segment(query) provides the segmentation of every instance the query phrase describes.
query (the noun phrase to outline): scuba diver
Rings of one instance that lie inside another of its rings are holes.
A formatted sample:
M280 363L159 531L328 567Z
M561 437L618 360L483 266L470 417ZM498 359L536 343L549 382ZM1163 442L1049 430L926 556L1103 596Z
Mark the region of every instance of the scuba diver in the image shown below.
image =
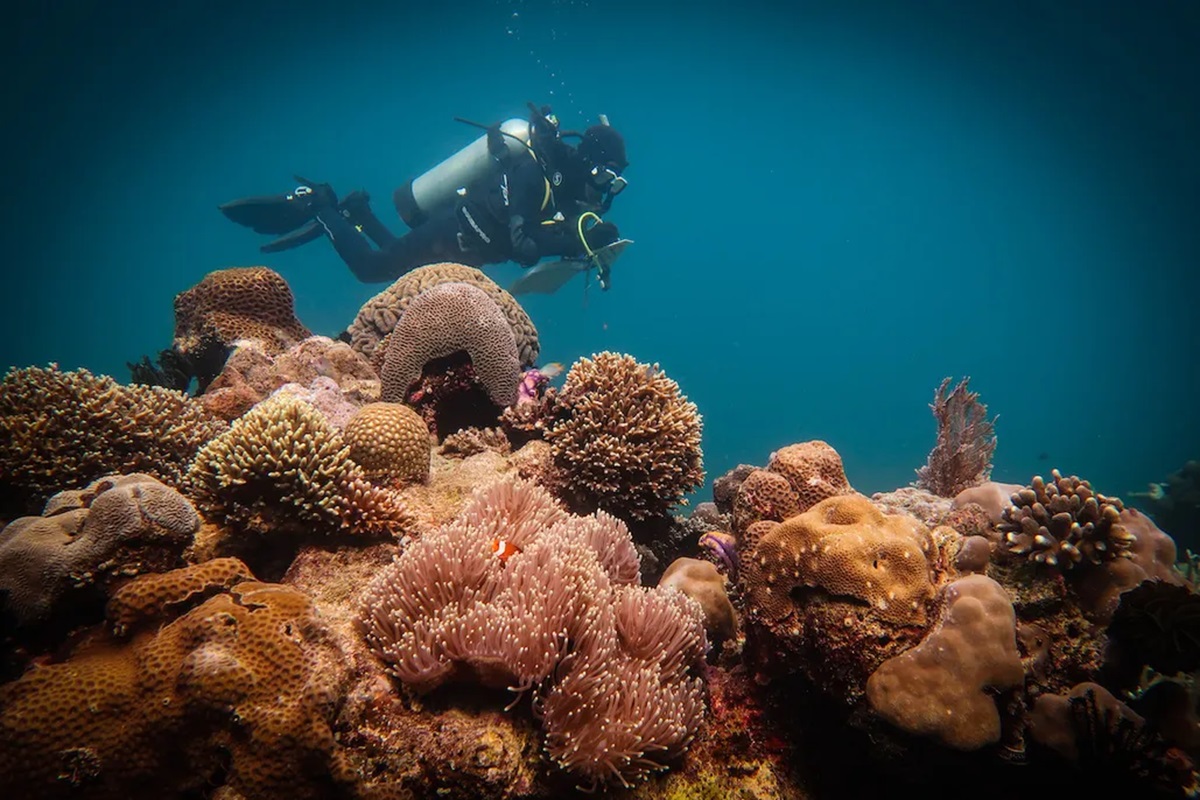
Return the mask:
M455 118L486 131L483 136L393 193L394 205L410 231L396 237L371 211L368 193L356 189L340 200L330 185L297 178L301 185L287 194L244 198L220 205L220 210L232 221L278 238L260 248L266 253L286 250L326 236L360 282L388 282L413 269L434 262L451 261L476 267L513 260L529 269L513 287L514 293L555 291L575 274L596 269L602 289L609 289L611 265L631 241L620 238L616 225L601 218L628 183L622 173L628 165L623 138L603 115L583 133L561 130L549 106L529 104L530 120L514 119L490 126ZM560 256L560 261L538 264L548 256ZM580 139L576 147L566 142L568 138Z

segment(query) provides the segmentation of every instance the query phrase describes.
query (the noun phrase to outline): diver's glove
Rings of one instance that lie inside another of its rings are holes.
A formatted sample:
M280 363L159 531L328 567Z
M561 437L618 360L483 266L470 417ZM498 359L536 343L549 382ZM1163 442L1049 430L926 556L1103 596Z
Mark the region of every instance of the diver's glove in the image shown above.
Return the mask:
M610 222L600 222L585 231L584 238L588 249L594 251L611 244L620 238L617 226Z

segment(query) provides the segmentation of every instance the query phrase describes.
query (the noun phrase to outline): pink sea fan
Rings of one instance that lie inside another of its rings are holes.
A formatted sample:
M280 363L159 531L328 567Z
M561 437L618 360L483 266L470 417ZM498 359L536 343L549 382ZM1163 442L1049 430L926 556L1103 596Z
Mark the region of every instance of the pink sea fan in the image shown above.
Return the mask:
M986 405L979 401L979 394L968 390L969 376L948 391L951 379L945 378L936 391L934 403L930 406L938 424L937 442L928 457L927 464L918 469L916 486L942 497L953 497L964 489L981 484L990 477L993 457L997 443L994 427L995 418L988 420Z

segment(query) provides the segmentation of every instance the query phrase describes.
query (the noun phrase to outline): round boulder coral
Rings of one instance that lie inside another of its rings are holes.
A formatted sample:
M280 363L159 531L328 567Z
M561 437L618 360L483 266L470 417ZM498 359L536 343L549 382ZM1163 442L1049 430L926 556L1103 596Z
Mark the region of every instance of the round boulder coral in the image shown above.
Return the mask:
M640 363L631 356L602 351L591 359L580 359L572 367L556 400L555 421L544 433L552 449L554 472L552 480L558 494L579 510L603 509L619 516L639 521L663 515L702 482L701 417L696 408L681 392L679 386L656 366Z
M431 453L429 433L423 420L416 412L403 404L380 402L365 405L350 419L343 431L343 436L350 449L349 457L362 468L370 479L406 482L422 482L429 476Z
M280 353L293 344L311 335L295 316L293 295L286 281L277 272L265 267L249 267L218 270L210 273L196 285L175 297L175 350L184 354L193 354L215 344L229 346L241 339L258 340L272 354Z

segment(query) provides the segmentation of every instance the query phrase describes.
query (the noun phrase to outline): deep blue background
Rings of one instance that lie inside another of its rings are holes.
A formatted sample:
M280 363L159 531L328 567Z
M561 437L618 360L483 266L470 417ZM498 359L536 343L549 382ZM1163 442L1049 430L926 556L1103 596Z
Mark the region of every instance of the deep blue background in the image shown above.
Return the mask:
M998 420L997 478L1021 482L1054 466L1089 477L1102 492L1127 493L1200 455L1197 353L1200 250L1200 15L1195 2L915 2L735 3L291 3L181 0L175 3L50 2L6 13L2 256L5 261L0 366L57 363L129 378L124 363L170 344L173 296L215 268L266 263L291 282L301 319L317 332L336 335L379 287L358 284L325 241L273 257L258 254L259 237L224 220L215 207L227 198L289 189L293 172L373 193L381 218L403 231L390 205L391 190L475 137L454 115L489 121L524 115L524 101L551 102L567 127L583 127L604 112L628 138L631 186L610 215L636 243L617 267L613 291L584 298L581 284L525 304L541 331L545 361L566 361L608 348L660 363L702 410L710 479L739 462L764 463L772 448L822 437L842 452L851 482L866 492L907 484L934 441L928 402L942 377L968 375ZM507 266L489 270L503 284L518 273Z

